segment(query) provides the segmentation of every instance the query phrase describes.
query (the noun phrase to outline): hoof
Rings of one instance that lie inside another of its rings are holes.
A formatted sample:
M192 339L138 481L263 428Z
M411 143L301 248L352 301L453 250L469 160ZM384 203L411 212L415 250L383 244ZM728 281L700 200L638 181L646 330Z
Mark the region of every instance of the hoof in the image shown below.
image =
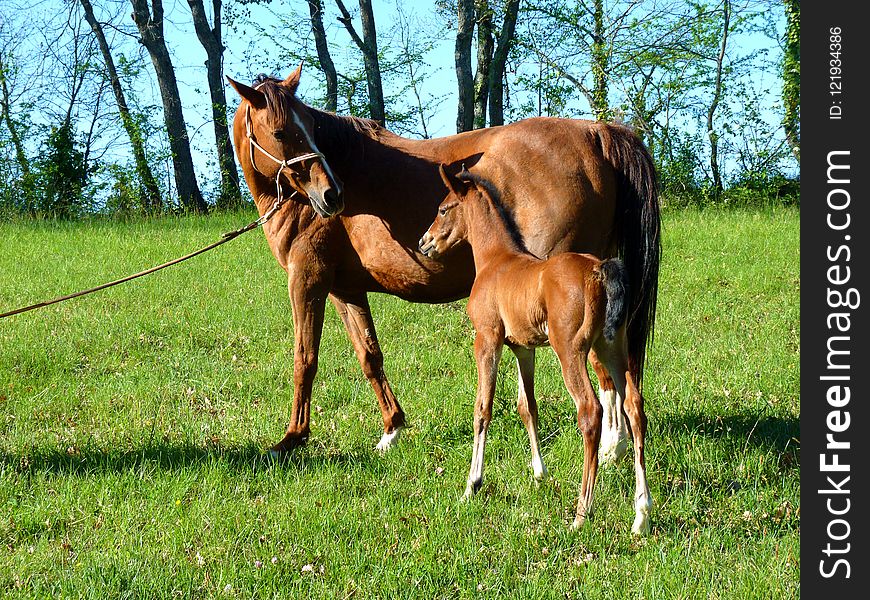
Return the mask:
M540 482L547 478L548 472L544 464L539 458L536 457L531 460L531 467L533 472L533 476L536 481Z
M548 476L548 472L546 468L543 464L539 464L539 468L533 464L533 476L536 482L542 482L546 480Z
M576 531L580 530L585 522L586 518L585 516L577 515L572 523L570 527L571 530Z
M621 431L609 431L606 435L602 435L598 457L599 465L616 464L622 460L627 453L629 445L629 437L627 432Z
M307 442L308 435L288 434L280 441L269 449L269 455L273 458L277 458L290 451L303 445Z
M462 501L465 502L469 501L479 491L482 486L482 480L477 480L473 481L468 481L465 491L462 497Z
M401 427L397 427L393 429L393 431L384 433L376 447L376 452L385 453L395 445L401 433L402 429Z
M631 533L636 536L644 536L649 535L651 528L648 514L637 514L631 529Z
M649 517L653 504L648 495L643 495L635 500L635 512L636 516L631 529L632 534L639 536L646 536L651 530Z

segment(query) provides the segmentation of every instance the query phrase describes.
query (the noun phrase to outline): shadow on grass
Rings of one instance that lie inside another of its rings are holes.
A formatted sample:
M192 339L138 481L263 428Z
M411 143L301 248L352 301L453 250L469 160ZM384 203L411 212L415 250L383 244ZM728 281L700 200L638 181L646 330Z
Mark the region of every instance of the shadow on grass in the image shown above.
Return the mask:
M141 469L178 470L206 465L222 465L234 471L250 473L275 469L290 471L321 470L333 467L372 466L379 458L373 450L367 448L345 452L316 447L303 447L274 458L260 446L252 444L235 447L206 446L183 442L179 443L159 442L135 448L111 450L89 449L66 451L59 448L39 448L25 449L20 453L0 452L0 467L9 467L20 473L47 473L61 475L84 475L111 472L124 472Z
M691 412L680 414L669 414L656 419L657 434L669 437L678 437L684 435L697 433L711 438L715 438L734 448L758 448L764 450L779 452L791 451L798 453L800 446L800 434L799 419L795 417L785 417L745 413L721 415L712 415L703 413Z

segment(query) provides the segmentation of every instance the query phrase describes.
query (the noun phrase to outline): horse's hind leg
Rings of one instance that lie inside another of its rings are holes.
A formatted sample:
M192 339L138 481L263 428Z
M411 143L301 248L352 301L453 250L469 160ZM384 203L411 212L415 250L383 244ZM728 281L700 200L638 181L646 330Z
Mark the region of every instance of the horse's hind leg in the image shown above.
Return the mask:
M532 457L532 466L534 478L540 481L546 477L547 471L542 461L539 444L538 429L538 411L534 391L535 349L516 346L512 346L511 349L517 359L518 373L518 400L517 404L518 412L526 428L529 438Z
M616 463L620 461L627 452L629 441L629 433L627 429L623 413L623 398L621 388L616 387L612 379L593 350L590 354L589 359L599 381L599 400L603 410L602 431L599 453L599 460L600 464Z
M578 500L576 515L572 527L576 529L582 526L592 509L593 495L598 466L598 448L601 436L601 423L603 410L596 396L586 369L587 352L582 349L578 350L569 343L561 343L553 337L553 327L551 326L551 343L560 361L564 381L577 409L577 423L582 433L584 445L584 457L580 496Z
M330 298L343 322L365 376L369 381L376 395L382 415L384 432L377 446L377 450L384 452L394 445L405 423L405 416L391 388L383 369L383 355L378 342L374 324L371 315L367 296L363 294L350 299L344 298L340 299L330 294Z
M643 404L644 400L635 383L629 367L623 329L619 336L611 343L600 341L601 349L600 355L613 379L617 390L625 399L624 407L631 427L634 450L634 460L636 483L634 499L635 517L632 528L632 533L639 535L647 534L650 529L649 517L652 507L652 501L646 478L645 467L644 446L647 423Z

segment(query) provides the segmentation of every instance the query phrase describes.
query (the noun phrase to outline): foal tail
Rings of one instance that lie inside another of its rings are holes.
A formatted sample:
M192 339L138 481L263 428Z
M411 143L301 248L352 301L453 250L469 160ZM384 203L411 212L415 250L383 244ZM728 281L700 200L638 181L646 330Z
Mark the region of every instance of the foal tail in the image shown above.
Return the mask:
M606 259L597 268L602 277L606 298L605 320L603 334L608 343L613 341L617 331L624 323L628 308L626 302L629 290L628 277L624 264L618 259Z
M660 233L661 228L657 178L652 158L641 140L629 129L620 125L611 124L597 130L604 158L615 168L618 190L615 215L615 233L618 256L622 259L631 285L628 303L628 343L629 365L639 388L642 380L646 349L652 343L656 308L659 267L661 254Z

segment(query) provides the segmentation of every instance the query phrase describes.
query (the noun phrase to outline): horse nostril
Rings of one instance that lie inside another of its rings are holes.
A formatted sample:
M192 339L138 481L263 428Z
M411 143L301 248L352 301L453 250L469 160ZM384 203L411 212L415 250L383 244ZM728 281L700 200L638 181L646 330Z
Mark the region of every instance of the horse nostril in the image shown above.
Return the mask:
M332 188L328 188L323 194L324 201L330 206L334 207L338 204L339 198L339 194Z

